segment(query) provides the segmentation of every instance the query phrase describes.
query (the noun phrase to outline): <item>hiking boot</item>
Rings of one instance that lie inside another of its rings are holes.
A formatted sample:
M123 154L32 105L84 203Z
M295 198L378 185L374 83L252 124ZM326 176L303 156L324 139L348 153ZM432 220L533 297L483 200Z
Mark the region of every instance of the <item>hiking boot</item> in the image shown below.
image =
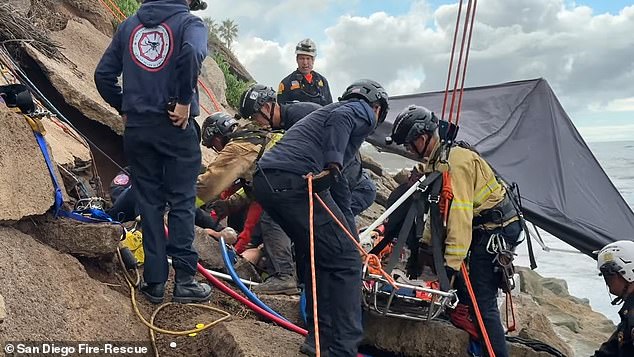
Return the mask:
M316 357L316 348L314 342L314 340L307 337L300 347L300 353L312 357ZM321 353L320 356L327 357L329 356L328 352L324 350L323 346L320 346Z
M299 292L295 279L292 275L275 275L268 278L265 282L253 287L252 290L253 292L258 294L279 295L283 294L288 295L295 295L299 294Z
M156 304L162 303L164 298L165 287L165 283L147 283L143 282L140 287L141 292L151 303Z
M212 293L211 287L207 284L198 282L194 279L194 275L180 270L176 270L175 279L175 284L173 294L173 301L179 303L200 303L208 301L211 297Z

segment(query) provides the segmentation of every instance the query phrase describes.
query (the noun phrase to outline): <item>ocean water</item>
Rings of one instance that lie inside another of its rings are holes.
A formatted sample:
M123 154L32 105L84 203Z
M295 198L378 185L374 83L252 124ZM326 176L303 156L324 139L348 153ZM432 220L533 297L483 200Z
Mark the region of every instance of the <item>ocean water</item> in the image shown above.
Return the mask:
M612 298L609 294L602 277L598 276L598 272L595 260L583 254L571 252L544 251L533 239L533 245L538 267L535 271L545 277L554 277L566 280L570 293L576 297L588 299L593 309L603 314L615 322L619 320L617 312L619 307L610 305ZM587 144L590 148L602 167L630 207L634 208L634 141L621 141L617 142L599 142ZM383 165L384 169L390 172L396 172L403 168L411 168L415 162L396 155L377 152L370 144L365 144L362 150ZM576 249L544 231L539 231L546 245L551 248L576 251ZM526 244L522 244L517 251L516 265L528 266L529 264ZM634 239L634 232L632 232L632 239Z

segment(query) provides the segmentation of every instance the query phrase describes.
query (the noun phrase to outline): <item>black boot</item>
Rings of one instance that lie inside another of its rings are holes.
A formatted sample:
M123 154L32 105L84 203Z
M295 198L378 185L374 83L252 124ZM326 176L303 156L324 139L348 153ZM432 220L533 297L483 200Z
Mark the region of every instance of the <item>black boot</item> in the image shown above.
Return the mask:
M162 303L164 298L165 283L147 283L143 282L140 287L141 292L151 303L156 304Z
M181 270L175 270L175 285L173 293L173 301L179 303L198 303L208 301L212 294L212 289L208 284L202 283L198 283L194 278L194 274L189 273Z

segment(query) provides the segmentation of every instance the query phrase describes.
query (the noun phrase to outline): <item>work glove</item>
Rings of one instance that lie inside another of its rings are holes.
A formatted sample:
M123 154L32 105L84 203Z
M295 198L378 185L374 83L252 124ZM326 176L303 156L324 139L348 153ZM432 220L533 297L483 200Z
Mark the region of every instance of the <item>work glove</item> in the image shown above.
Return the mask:
M339 167L335 164L330 164L329 166L318 174L313 177L313 192L319 193L327 190L334 184L339 181L341 174Z
M225 200L216 200L210 205L213 210L214 210L218 217L225 217L229 215L230 214L230 210L229 203Z

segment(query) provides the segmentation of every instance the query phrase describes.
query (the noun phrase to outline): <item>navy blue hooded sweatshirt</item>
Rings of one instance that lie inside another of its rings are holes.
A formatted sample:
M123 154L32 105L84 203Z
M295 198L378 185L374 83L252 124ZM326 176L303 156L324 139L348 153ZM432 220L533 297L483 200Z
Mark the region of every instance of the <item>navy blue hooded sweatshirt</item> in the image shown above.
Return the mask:
M354 158L362 143L374 130L376 123L375 115L370 106L364 100L351 100L331 104L316 110L309 114L292 126L275 146L265 153L258 163L261 169L276 169L302 175L311 172L315 174L319 173L330 163L335 163L342 167L347 166Z
M119 112L128 116L127 126L151 126L156 124L156 115L167 116L166 108L170 98L177 98L179 104L191 104L190 113L191 117L199 115L197 81L202 63L207 54L207 30L201 19L189 13L189 7L185 0L145 0L139 10L119 25L110 45L104 54L95 71L95 81L97 89L106 102ZM123 73L123 89L118 83L117 78Z

